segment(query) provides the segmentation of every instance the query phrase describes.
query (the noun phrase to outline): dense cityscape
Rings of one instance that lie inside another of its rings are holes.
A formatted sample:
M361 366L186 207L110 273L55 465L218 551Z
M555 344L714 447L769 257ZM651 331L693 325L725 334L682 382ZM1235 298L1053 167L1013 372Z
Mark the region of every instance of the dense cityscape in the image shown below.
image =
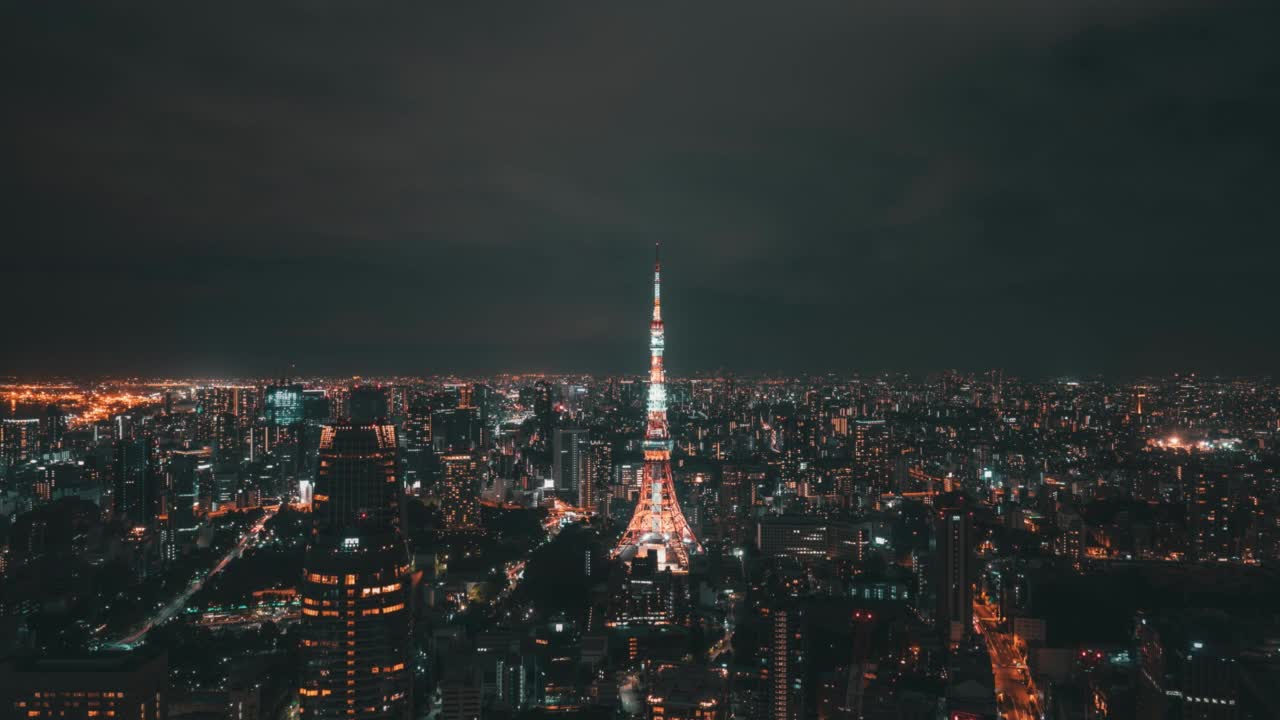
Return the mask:
M558 717L726 720L730 718L1264 718L1280 716L1280 573L1280 387L1270 381L1190 375L1122 380L1091 377L1030 380L999 371L799 377L666 377L660 261L654 265L648 375L332 378L10 380L3 384L0 615L5 705L16 717L262 718L361 717L468 719Z
M1280 720L1280 346L1275 299L1280 255L1280 3L1239 0L512 2L83 3L0 2L3 91L0 218L0 720Z

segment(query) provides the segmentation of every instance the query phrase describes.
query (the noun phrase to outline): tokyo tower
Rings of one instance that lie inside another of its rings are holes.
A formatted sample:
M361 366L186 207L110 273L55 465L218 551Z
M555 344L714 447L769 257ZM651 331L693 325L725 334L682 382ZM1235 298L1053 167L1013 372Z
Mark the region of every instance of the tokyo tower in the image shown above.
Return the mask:
M647 418L645 439L643 444L644 460L642 491L633 517L613 553L629 563L634 558L656 554L658 569L682 573L689 572L689 554L703 551L679 507L675 492L670 462L672 445L668 424L663 356L664 350L664 324L661 316L660 293L661 263L657 244L655 250L653 316L650 325L650 372L647 402Z

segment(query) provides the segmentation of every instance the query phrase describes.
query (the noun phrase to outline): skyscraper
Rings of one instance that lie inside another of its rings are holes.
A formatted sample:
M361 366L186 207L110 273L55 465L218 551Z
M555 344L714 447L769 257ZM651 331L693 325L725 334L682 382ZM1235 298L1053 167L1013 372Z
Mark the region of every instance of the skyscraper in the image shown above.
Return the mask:
M854 458L858 478L866 482L874 494L886 493L890 488L892 476L892 461L889 451L889 432L884 420L878 419L858 419L854 425Z
M301 423L305 417L303 404L304 392L302 385L296 384L269 386L265 394L266 418L269 423L278 427L286 427Z
M0 465L0 469L11 468L37 456L39 448L39 419L20 419L6 418L0 421Z
M534 412L537 422L537 427L541 442L544 449L550 445L556 417L554 406L552 388L548 381L539 379L534 385Z
M442 471L441 510L444 529L451 532L466 532L480 529L480 509L476 494L476 486L478 471L476 458L471 453L453 453L441 457Z
M397 474L395 429L390 426L348 424L324 427L321 437L318 474L313 500L313 534L306 552L300 594L302 598L300 710L303 718L408 718L411 711L411 570L408 550L399 528L403 489Z
M349 399L349 414L351 422L357 424L369 424L387 421L389 410L387 392L382 387L364 385L351 388Z
M745 519L750 508L754 505L757 485L767 478L767 471L762 467L734 464L724 466L721 476L721 481L718 496L721 525L731 542L740 543L745 541Z
M613 473L612 446L607 440L595 439L590 442L589 453L590 457L588 479L579 489L579 507L588 508L594 508L600 500L599 490L609 487ZM607 510L600 511L607 514Z
M113 472L113 509L115 516L131 527L148 525L159 514L159 484L156 476L151 442L147 439L117 440L114 445Z
M582 486L590 485L589 460L589 434L587 430L578 428L559 428L554 431L553 452L553 477L557 493L573 502L578 502Z
M799 606L789 603L779 603L761 608L767 620L767 637L764 644L766 652L761 676L766 680L766 687L761 699L765 705L762 715L770 720L798 720L803 716L805 700L804 612Z
M976 563L973 557L972 524L969 512L962 508L942 508L935 518L934 532L935 552L933 562L937 578L935 588L937 606L935 617L938 629L947 641L954 645L968 635L972 628L974 568Z
M61 446L62 440L67 428L67 416L55 405L51 404L46 407L45 414L41 422L42 440L45 450L52 450Z
M481 445L482 429L479 409L472 407L459 407L436 410L430 417L430 429L433 447L440 453L465 453L477 448Z
M169 514L175 530L183 541L193 541L199 526L195 518L195 507L199 500L199 477L202 464L207 467L209 459L209 452L202 450L179 450L172 453L169 466L169 485L172 498Z
M243 454L242 440L240 434L240 419L232 413L217 413L207 418L210 430L209 439L213 440L216 458L221 461L231 463L238 463Z
M472 386L471 390L472 402L479 414L480 426L480 447L485 448L491 447L492 439L492 427L497 403L495 393L489 385L479 383Z
M667 419L665 374L663 362L665 336L660 303L661 263L655 256L653 313L650 328L650 372L647 407L647 427L643 446L645 462L642 490L634 515L615 550L615 554L628 561L637 556L657 552L659 568L682 573L689 572L689 552L700 552L701 548L686 520L676 498L670 460L672 445Z
M393 426L347 424L324 427L321 435L319 468L313 501L313 512L317 528L335 530L366 525L399 530L400 510L403 491L396 473L396 434Z

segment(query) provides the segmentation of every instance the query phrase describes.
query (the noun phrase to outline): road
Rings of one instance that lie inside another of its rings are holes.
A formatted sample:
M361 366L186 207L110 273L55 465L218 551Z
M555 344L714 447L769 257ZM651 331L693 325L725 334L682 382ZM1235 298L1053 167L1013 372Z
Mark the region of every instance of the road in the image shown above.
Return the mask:
M222 571L234 560L240 557L247 548L255 541L267 522L278 511L279 506L267 507L262 518L243 535L238 543L202 578L188 585L186 589L162 608L131 634L108 645L126 649L131 648L142 640L150 630L168 621L184 608L186 604L204 585L209 579Z
M731 650L732 639L734 632L735 622L741 598L734 593L729 599L723 625L723 636L715 643L711 647L708 652L708 662L713 663L719 660L721 655Z
M982 629L991 658L997 693L1004 699L999 704L1001 717L1011 720L1039 720L1040 715L1037 709L1034 691L1030 683L1029 674L1025 663L1015 647L1012 634L1000 631L994 606L988 605L975 598L974 606L975 616Z

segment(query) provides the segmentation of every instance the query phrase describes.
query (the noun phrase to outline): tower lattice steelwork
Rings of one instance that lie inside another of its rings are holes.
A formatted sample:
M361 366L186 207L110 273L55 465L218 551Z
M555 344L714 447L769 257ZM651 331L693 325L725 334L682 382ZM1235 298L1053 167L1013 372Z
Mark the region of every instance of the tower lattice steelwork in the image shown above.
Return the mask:
M661 265L656 246L655 251L653 316L650 326L650 380L647 399L647 424L644 448L643 494L638 500L634 515L615 549L615 554L628 561L635 557L656 553L659 568L681 573L688 572L690 552L701 552L701 548L686 520L676 498L670 462L672 443L668 427L664 365L664 325L661 315L660 292Z

